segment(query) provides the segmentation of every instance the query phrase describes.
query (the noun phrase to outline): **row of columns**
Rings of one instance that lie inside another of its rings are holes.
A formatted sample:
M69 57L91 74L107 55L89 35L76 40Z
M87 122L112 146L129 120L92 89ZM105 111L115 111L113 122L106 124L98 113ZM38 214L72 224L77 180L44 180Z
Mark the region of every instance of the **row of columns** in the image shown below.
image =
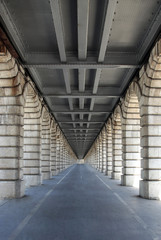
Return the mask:
M34 84L21 66L11 55L1 41L0 44L0 198L11 198L24 196L26 187L41 184L44 179L49 179L56 174L68 167L76 161L76 157L58 125L53 117L50 113L44 101L37 91Z
M112 178L121 180L121 184L125 186L139 186L139 193L141 197L151 199L161 199L161 41L160 38L153 48L147 63L142 68L137 76L133 80L126 92L124 97L122 97L97 138L89 151L85 157L85 161L91 164L91 165Z

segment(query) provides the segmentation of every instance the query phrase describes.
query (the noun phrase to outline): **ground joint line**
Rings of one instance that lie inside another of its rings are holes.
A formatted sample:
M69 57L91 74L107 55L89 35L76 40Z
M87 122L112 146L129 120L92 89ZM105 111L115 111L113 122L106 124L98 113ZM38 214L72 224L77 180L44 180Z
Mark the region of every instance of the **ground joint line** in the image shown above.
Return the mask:
M137 222L145 229L149 232L152 237L152 240L159 240L159 238L158 238L153 230L148 228L148 227L144 221L139 217L127 203L119 196L116 192L112 191L111 187L106 184L98 175L96 175L103 184L107 186L107 188L109 188L112 192L119 200L131 213Z
M70 173L73 169L74 167L61 179L57 184L58 184Z
M20 233L28 223L30 219L31 219L41 206L42 204L55 188L55 185L54 188L53 188L46 193L45 195L36 205L24 219L11 234L9 238L7 239L10 240L15 240ZM74 167L57 183L58 184L72 171Z
M97 179L98 177L99 179L108 189L112 190L110 186L105 183L98 175L96 175Z

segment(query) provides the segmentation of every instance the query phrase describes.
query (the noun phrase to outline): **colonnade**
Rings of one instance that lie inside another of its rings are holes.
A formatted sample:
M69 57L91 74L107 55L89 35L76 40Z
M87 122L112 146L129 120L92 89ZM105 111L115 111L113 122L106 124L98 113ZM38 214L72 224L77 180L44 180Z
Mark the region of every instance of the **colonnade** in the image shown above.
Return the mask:
M138 74L134 78L127 90L125 94L121 99L99 134L85 158L85 161L89 163L94 167L114 179L119 179L124 186L139 186L139 193L141 197L151 199L161 199L161 40L158 40L152 50L149 58L146 64L143 65Z
M16 198L24 196L26 187L33 186L41 184L44 179L49 179L53 176L74 163L77 159L61 130L49 110L43 99L39 94L33 82L19 63L11 55L2 42L0 42L0 198Z

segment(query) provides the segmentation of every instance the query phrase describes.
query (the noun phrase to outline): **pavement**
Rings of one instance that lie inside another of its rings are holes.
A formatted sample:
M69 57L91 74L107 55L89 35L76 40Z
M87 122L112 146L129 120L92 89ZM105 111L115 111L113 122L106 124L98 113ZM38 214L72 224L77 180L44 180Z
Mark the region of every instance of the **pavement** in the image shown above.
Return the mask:
M41 186L33 187L26 190L26 196L20 199L4 200L0 200L0 240L161 240L161 201L143 199L139 197L137 188L120 186L120 182L112 179L97 171L87 164L75 164L62 172L58 175L49 180L45 180Z

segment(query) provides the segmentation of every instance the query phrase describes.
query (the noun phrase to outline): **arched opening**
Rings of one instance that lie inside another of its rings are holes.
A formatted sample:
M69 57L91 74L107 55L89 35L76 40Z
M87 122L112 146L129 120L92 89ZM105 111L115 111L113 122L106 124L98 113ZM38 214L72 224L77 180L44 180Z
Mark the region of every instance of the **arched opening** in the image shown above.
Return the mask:
M51 173L51 169L50 152L50 117L47 111L45 110L42 117L42 130L41 134L42 138L41 149L41 158L42 176L42 180L48 179L51 178L52 174Z
M122 174L123 172L121 184L123 185L139 187L139 183L141 175L141 153L140 132L140 110L139 105L138 98L134 92L130 92L125 102L125 107L124 111L125 115L123 127L123 169Z
M122 135L121 122L121 118L120 113L116 110L113 116L112 123L112 171L111 175L112 179L116 179L120 180L121 179L122 167Z
M41 146L41 120L40 122L41 114L41 105L37 96L37 95L31 86L27 86L27 93L25 97L24 114L24 144L23 149L24 169L23 167L24 173L24 178L26 187L33 186L41 184L42 181L41 176L41 162L40 158Z

